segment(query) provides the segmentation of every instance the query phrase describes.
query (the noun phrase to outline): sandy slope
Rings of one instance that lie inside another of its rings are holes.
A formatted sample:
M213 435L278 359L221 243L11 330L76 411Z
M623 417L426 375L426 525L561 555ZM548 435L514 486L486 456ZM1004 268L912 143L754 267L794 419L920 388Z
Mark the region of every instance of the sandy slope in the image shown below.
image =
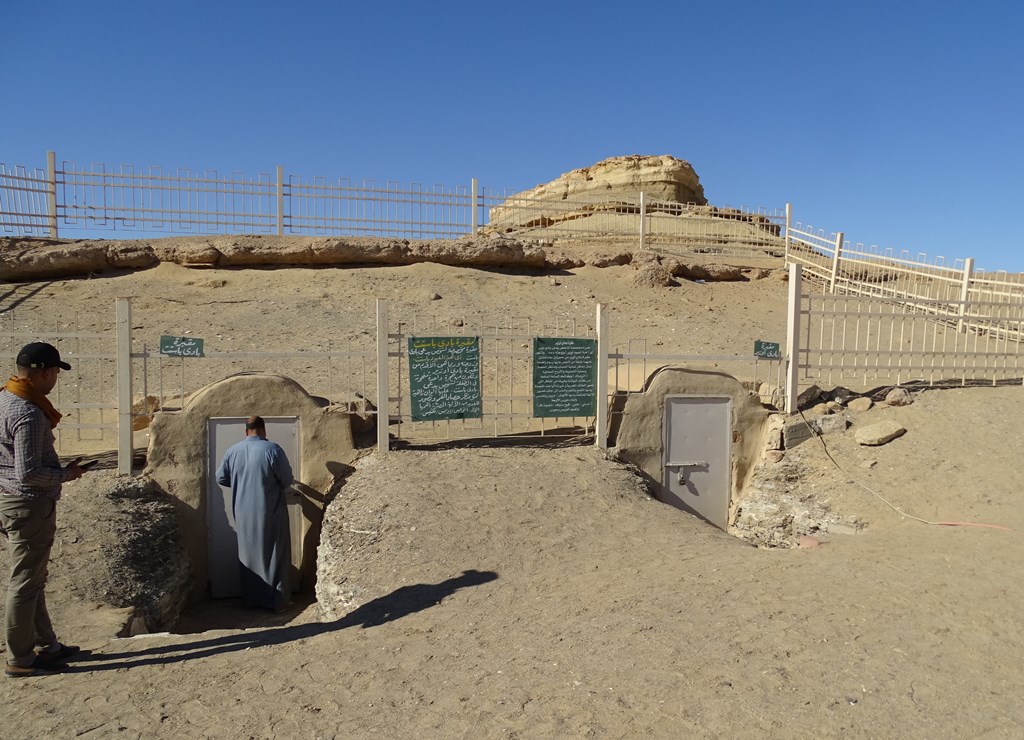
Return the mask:
M67 579L75 549L69 543L54 563L54 611L62 632L93 651L63 676L4 683L4 737L348 737L418 735L424 737L753 737L1018 737L1024 734L1022 595L1017 587L1024 557L1019 465L1024 449L1018 427L1024 402L1021 388L930 391L903 409L872 409L862 421L896 415L910 431L885 448L861 449L849 433L825 439L840 471L812 439L787 455L805 469L801 490L869 523L864 535L836 536L814 549L759 550L648 498L627 469L597 456L591 448L469 448L368 458L345 484L339 524L362 533L338 582L356 592L364 605L348 615L322 615L315 604L278 620L225 608L194 610L178 634L111 640L112 613L73 600ZM136 275L8 287L52 321L106 310L113 295L136 294L135 324L150 332L200 321L190 301L225 301L200 317L210 332L314 332L317 305L345 315L381 293L404 306L499 312L526 305L548 312L576 301L603 301L621 322L677 351L745 351L750 341L784 331L784 284L774 281L639 290L630 282L631 268L585 268L557 278L423 266L346 270L192 271L168 265ZM68 486L61 516L84 539L81 523L93 516L88 480ZM931 526L900 516L863 486L922 519L993 523L1013 529Z

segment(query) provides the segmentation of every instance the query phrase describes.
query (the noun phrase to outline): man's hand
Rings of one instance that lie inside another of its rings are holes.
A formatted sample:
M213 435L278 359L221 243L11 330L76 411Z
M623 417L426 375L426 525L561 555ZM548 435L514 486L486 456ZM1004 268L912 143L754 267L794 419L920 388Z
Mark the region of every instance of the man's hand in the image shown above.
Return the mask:
M82 458L78 457L66 466L65 469L68 473L68 481L76 480L82 477L87 468L81 465Z

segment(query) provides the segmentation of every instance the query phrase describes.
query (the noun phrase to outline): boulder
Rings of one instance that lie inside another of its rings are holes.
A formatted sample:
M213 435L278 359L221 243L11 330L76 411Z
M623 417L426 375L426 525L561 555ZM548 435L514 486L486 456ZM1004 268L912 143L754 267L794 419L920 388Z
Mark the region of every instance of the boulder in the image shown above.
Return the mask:
M889 391L885 398L885 404L892 406L906 406L913 403L913 398L910 392L906 389L897 387Z
M632 283L639 287L645 287L649 288L658 287L671 287L678 284L674 279L670 270L661 265L653 264L637 270L633 277Z
M811 426L818 435L829 434L845 431L850 422L845 416L839 415L829 415L816 418L811 421Z
M897 422L893 420L886 420L856 430L855 435L855 439L860 445L869 446L877 446L885 444L905 434L907 430Z
M847 404L847 408L851 411L859 413L865 412L872 408L873 404L872 398L864 397L859 397L850 400Z
M678 277L682 277L693 280L720 281L738 281L747 280L744 269L737 266L717 264L689 264L679 263L674 266L673 273Z
M806 408L815 405L819 400L823 398L824 394L823 390L818 385L812 385L807 388L798 394L797 403L797 408Z

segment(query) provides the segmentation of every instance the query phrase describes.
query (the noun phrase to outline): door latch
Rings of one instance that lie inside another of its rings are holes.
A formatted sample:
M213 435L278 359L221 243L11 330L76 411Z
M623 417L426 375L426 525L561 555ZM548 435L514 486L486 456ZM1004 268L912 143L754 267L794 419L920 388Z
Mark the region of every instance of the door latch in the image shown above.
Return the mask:
M691 461L689 462L670 462L666 464L666 467L673 467L681 469L677 472L677 481L681 484L686 484L687 468L699 468L708 469L709 463L705 461Z

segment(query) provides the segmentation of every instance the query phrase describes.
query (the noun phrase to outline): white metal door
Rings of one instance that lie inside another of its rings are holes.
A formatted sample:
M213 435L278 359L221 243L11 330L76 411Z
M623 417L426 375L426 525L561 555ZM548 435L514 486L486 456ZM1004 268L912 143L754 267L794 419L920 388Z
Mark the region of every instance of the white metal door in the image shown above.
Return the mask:
M230 489L219 485L216 479L216 470L227 449L244 438L246 418L241 417L222 417L208 419L207 508L208 532L208 569L212 598L231 598L240 595L240 586L236 528L232 510ZM292 468L295 479L300 480L300 447L299 422L297 417L264 417L268 438L282 447ZM289 495L288 507L292 552L292 564L301 563L302 531L302 515L300 505ZM293 589L298 585L298 578L291 578Z
M727 529L731 487L731 398L725 397L667 396L666 401L664 427L664 502L696 514L722 529Z

